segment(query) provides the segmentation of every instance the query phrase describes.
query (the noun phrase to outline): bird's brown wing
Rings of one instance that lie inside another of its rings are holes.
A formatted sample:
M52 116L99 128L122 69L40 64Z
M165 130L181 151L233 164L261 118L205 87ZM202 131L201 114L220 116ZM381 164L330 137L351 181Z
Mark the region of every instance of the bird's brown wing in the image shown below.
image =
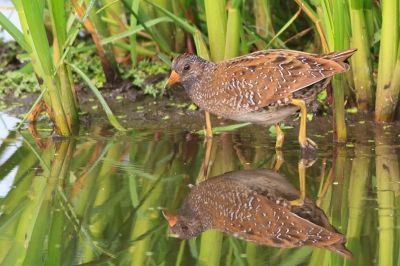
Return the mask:
M235 204L229 206L237 206L230 209L231 215L227 217L232 219L227 221L220 219L216 222L216 229L223 231L227 233L243 237L247 240L270 246L287 247L291 247L307 245L322 247L329 246L338 243L343 243L347 240L344 235L327 230L304 219L291 212L288 208L281 206L266 198L256 194L247 192L245 197L240 197L236 192L236 197L228 197L231 201L236 200Z
M336 74L348 70L348 64L341 62L335 62L329 58L319 57L318 55L294 51L280 50L265 50L217 63L217 75L221 77L217 83L217 87L230 96L224 98L229 100L230 104L241 110L248 110L260 108L268 105L274 102L280 101L283 103L287 102L292 98L292 93Z

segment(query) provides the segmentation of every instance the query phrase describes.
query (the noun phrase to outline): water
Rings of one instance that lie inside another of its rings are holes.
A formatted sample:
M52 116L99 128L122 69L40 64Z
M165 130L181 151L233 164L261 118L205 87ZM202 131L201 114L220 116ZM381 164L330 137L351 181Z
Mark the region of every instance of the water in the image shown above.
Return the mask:
M0 12L5 16L21 31L22 31L22 29L19 20L18 15L13 6L11 1L7 0L0 0ZM3 38L4 43L5 42L13 40L12 36L9 34L0 26L0 38Z
M179 128L146 130L138 129L128 133L119 133L96 125L74 138L55 143L51 141L49 131L39 130L40 138L33 138L27 128L19 132L11 131L17 121L1 113L0 135L0 265L14 265L25 263L32 265L107 265L362 265L399 265L399 177L400 133L398 123L390 126L369 122L371 117L360 115L348 115L349 141L348 145L334 145L328 117L317 119L309 124L308 134L319 146L315 162L306 169L306 193L325 213L330 223L340 232L347 236L347 247L354 255L354 260L348 260L328 250L311 247L300 247L285 249L258 245L215 231L208 231L194 239L184 241L170 236L168 223L160 210L176 213L190 190L188 185L203 182L203 165L206 149L203 145L204 136L189 133ZM274 139L264 127L249 126L230 133L224 133L214 137L210 155L209 178L230 171L276 167L278 157L273 146ZM283 152L284 161L278 171L296 188L300 188L299 169L300 150L296 140L298 127L287 131ZM38 128L47 128L46 123Z

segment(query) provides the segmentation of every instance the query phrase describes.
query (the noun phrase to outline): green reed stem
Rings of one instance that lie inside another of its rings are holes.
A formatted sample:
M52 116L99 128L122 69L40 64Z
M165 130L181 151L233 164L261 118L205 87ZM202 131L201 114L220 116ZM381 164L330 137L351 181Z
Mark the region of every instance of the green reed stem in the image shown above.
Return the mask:
M354 265L362 265L362 254L360 239L361 233L365 223L366 210L365 206L367 194L368 193L367 189L370 185L372 174L372 158L364 155L370 151L370 147L364 144L356 144L354 150L355 155L352 164L350 179L350 186L348 192L349 197L348 206L349 216L346 234L348 239L347 248L353 252L355 260Z
M211 55L211 61L220 61L224 59L225 54L226 34L227 30L226 29L227 21L225 7L225 0L205 0L206 18Z
M59 62L64 51L64 46L66 45L68 32L67 25L67 20L68 14L66 11L65 1L52 0L48 3L52 21L52 30L55 37L53 43L53 61L55 65ZM72 74L70 68L62 62L57 74L60 80L60 87L61 97L63 100L63 108L69 122L70 126L75 125L79 125L79 118L78 114L79 106L78 100L73 82ZM70 50L68 50L68 54L66 55L66 60L70 60Z
M130 35L130 49L132 64L132 66L136 66L137 64L137 47L136 43L137 39L137 33ZM139 10L139 5L140 1L138 0L132 0L132 4L131 7L133 11L137 14ZM138 22L135 16L131 14L130 19L130 28L137 26Z
M344 93L344 88L347 84L344 82L344 75L335 75L332 80L333 107L334 121L333 125L334 135L334 141L345 142L347 139L347 131L345 121ZM329 40L329 45L331 50L343 50L348 46L345 42L345 32L343 29L343 24L347 15L343 6L343 2L340 0L334 0L332 5L333 10L327 10L329 19L332 21L333 31L326 35L330 36ZM335 16L330 15L334 12Z
M101 0L102 6L105 7L102 18L113 23L106 24L107 29L110 36L113 36L123 31L125 27L121 25L127 25L127 20L123 4L119 1L111 0ZM121 48L114 45L113 49L116 58L123 58L125 55L125 49L121 49ZM124 44L128 44L128 39L123 39L119 40Z
M33 52L31 55L31 60L34 64L35 71L38 77L38 81L42 89L47 86L49 93L50 99L45 96L46 102L51 105L55 115L55 123L59 130L58 133L66 136L70 135L68 124L61 100L59 79L54 73L54 65L52 61L50 50L45 29L43 22L43 10L44 6L39 4L37 1L19 1L15 0L12 4L17 8L26 39L30 46Z
M366 24L363 1L359 0L349 0L352 34L352 46L357 48L358 50L352 57L352 69L355 86L357 106L359 110L370 110L374 108L374 96L372 75L373 69L371 60L370 43L369 33Z
M230 8L228 13L227 30L226 42L224 59L228 59L236 57L239 55L240 37L240 31L243 31L243 27L241 27L241 16L239 8L238 8L241 2L241 0L235 0L232 4L231 8Z
M394 211L396 207L393 189L391 186L394 176L391 174L394 169L392 165L388 165L388 157L382 155L376 158L377 191L377 199L379 208L378 212L379 216L378 220L380 229L379 232L379 261L381 265L393 265L393 257L395 253L394 248L394 236L395 218ZM382 147L383 148L376 147L377 154L384 154L386 148ZM397 166L397 174L399 170Z
M255 20L256 32L265 39L268 35L269 28L268 27L268 17L271 17L270 16L269 12L272 11L268 8L269 0L265 1L266 0L255 0L254 3ZM259 40L256 44L259 48L263 48L264 44L265 45L263 41Z
M396 66L396 59L398 58L399 48L399 1L397 0L387 0L382 3L382 19L381 38L379 59L379 63L377 87L376 107L375 112L375 121L380 122L391 122L394 118L394 112L397 105L400 86L394 87L393 84L394 71ZM400 73L396 73L397 76Z
M166 22L162 22L164 23L161 23L156 26L160 35L162 35L162 36L170 48L174 50L175 43L175 39L174 24ZM176 2L175 1L165 0L152 0L152 2L163 8L168 11L172 12L172 2ZM154 11L154 16L156 17L160 17L161 13L157 10Z
M163 195L165 182L161 182L166 172L169 161L163 159L167 157L169 151L166 147L171 143L167 141L160 141L155 143L155 148L149 151L149 160L145 167L146 171L152 174L158 180L154 181L144 178L146 179L141 180L141 186L135 189L139 189L140 199L142 203L137 211L142 213L144 215L137 215L132 228L132 233L130 237L134 244L130 247L129 252L132 256L131 265L135 266L138 265L143 265L149 255L147 253L151 246L152 235L146 235L147 232L151 230L154 227L150 220L158 220L160 215L160 211L152 207L160 204L161 195ZM138 181L141 177L138 174ZM142 238L142 234L147 236L143 237ZM155 164L158 167L154 168Z

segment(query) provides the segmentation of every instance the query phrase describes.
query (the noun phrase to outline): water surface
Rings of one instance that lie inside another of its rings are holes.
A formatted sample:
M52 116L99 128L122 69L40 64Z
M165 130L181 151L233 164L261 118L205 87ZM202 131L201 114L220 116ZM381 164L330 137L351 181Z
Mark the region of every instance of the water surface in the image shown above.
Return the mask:
M161 211L167 210L174 214L180 207L190 189L188 185L202 183L204 170L203 164L206 152L203 136L190 133L181 128L174 128L172 123L168 128L137 129L127 133L116 132L108 127L95 126L81 131L78 136L62 141L52 140L48 130L38 130L40 137L34 138L27 128L17 132L11 130L17 122L0 113L2 120L0 138L0 265L78 265L334 265L397 265L399 261L399 177L400 133L398 124L391 125L375 124L362 115L351 115L348 120L349 142L345 145L334 145L329 121L326 117L309 123L308 134L319 146L315 162L306 169L306 193L326 214L330 223L348 238L347 248L354 254L354 260L348 260L327 250L310 247L284 249L259 245L216 231L209 231L192 240L182 240L169 236L169 226ZM259 126L250 126L228 133L223 133L214 137L210 155L209 178L231 171L277 167L278 156L274 148L274 138L267 129ZM287 131L283 152L284 161L277 171L286 177L294 187L299 188L299 162L301 155L297 140L298 127Z

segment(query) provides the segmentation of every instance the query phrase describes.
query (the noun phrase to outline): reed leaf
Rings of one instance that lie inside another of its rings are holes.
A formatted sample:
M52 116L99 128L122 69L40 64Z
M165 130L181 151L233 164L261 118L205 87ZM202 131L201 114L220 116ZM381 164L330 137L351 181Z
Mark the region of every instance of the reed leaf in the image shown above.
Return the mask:
M18 28L8 19L7 18L4 14L0 12L0 24L14 39L27 53L31 53L32 51L31 47L28 44L25 40L25 38L22 32L20 32Z
M165 9L159 6L154 3L147 0L145 0L147 3L151 5L155 8L163 13L170 18L181 27L187 31L192 34L195 34L196 30L196 28L192 26L184 20L181 18L172 13Z
M145 28L141 25L137 25L137 26L132 27L122 32L103 39L101 42L102 45L110 43L113 43L120 39L128 37L134 35L140 31L141 31ZM173 20L167 17L159 17L144 23L147 27L151 27L159 23L164 22L172 22Z
M169 54L171 52L168 46L157 37L153 33L139 17L137 14L126 1L127 0L121 0L127 10L135 17L137 21L153 39L161 48L163 51L168 53Z
M77 67L73 64L72 64L67 63L72 67L73 70L79 74L89 87L96 96L101 104L110 122L117 130L122 131L128 131L122 126L121 126L106 102L99 91L96 87L91 81L89 77L87 77L85 73L84 73Z
M269 48L272 44L286 29L293 23L300 13L302 9L300 8L295 14L281 29L271 40L266 46L266 48Z

